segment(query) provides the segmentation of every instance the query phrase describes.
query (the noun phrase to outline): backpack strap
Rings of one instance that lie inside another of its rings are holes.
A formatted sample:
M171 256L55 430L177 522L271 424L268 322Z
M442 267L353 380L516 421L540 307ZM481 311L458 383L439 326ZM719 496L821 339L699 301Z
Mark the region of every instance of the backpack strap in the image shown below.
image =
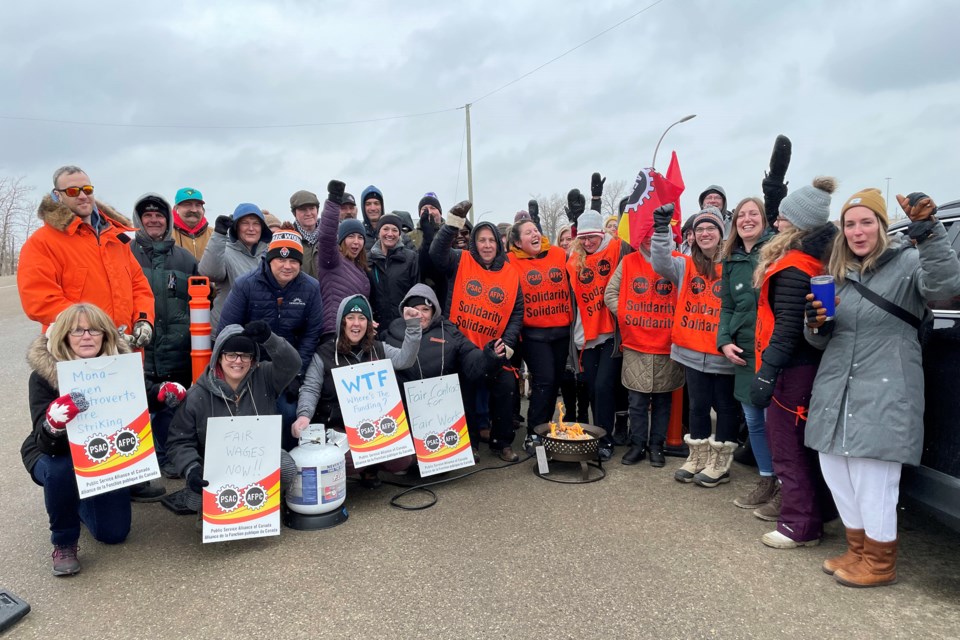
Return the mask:
M915 329L919 330L922 323L921 319L898 305L890 301L876 293L861 283L851 279L849 281L857 290L862 296L880 308L914 327Z

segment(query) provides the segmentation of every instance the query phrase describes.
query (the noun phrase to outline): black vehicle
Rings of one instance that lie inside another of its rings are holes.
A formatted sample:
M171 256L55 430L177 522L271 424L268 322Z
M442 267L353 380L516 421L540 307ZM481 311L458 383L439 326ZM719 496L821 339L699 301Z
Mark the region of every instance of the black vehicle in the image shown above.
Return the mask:
M923 504L954 529L960 531L960 394L957 387L957 376L960 371L960 297L949 300L929 304L934 314L934 331L923 352L925 383L924 448L920 467L904 467L901 485L902 494ZM944 225L954 250L960 255L960 199L940 206L936 215ZM901 232L910 221L903 219L891 223L889 233Z

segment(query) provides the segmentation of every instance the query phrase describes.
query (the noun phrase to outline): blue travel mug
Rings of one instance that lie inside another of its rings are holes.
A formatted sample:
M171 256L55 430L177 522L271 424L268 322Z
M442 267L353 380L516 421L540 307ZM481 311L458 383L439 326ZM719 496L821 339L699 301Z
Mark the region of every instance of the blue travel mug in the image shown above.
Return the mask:
M821 302L826 312L826 320L833 320L835 313L835 288L834 277L831 275L820 275L811 278L811 290L815 299Z

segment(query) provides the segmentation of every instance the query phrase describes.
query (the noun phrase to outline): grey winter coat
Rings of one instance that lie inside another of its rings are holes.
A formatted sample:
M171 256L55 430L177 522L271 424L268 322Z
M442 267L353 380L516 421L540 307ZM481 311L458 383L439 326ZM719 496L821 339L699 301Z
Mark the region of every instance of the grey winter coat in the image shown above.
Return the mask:
M239 277L255 269L269 248L269 241L262 238L252 251L237 239L233 226L227 235L214 233L209 240L198 268L200 275L207 276L217 287L217 296L214 300L211 312L211 326L216 333L220 315L230 290ZM263 228L269 230L264 223Z
M674 245L672 234L668 231L654 233L651 244L651 263L657 273L665 277L678 287L683 282L687 261L686 257L672 256ZM672 344L670 357L680 364L705 373L734 375L734 365L721 354L715 353L703 353Z
M181 476L185 478L193 465L202 465L206 436L207 420L212 417L275 415L277 396L290 384L300 371L301 359L298 351L277 334L273 334L261 345L271 359L265 362L258 356L235 392L216 371L221 349L228 338L242 333L244 329L239 325L227 325L219 334L215 342L210 363L187 394L182 405L178 408L171 423L167 442L168 456Z
M920 463L923 441L924 385L920 346L915 328L863 298L848 281L836 290L841 302L836 308L835 329L826 336L804 332L807 342L825 351L814 382L805 437L806 446L824 453L916 465ZM960 294L960 263L947 238L943 225L938 223L934 235L914 248L905 237L897 236L870 273L848 271L845 277L850 280L858 280L873 291L920 318L928 301L948 299Z

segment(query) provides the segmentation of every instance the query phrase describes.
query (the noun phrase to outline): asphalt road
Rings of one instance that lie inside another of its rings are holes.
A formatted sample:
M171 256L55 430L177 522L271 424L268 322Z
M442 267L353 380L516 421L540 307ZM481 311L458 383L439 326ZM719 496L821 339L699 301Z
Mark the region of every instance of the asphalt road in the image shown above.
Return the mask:
M900 583L887 589L855 590L840 586L819 570L822 559L843 549L839 523L831 524L822 546L788 551L768 550L758 539L772 527L731 503L752 484L753 470L735 465L732 483L711 490L677 483L671 477L680 460L669 458L666 469L610 464L604 481L565 487L536 478L532 461L479 474L438 488L439 503L423 512L399 511L387 503L398 489L388 486L374 491L348 486L349 521L321 533L285 530L276 538L203 545L191 517L177 517L158 504L134 505L133 531L125 544L111 548L95 542L84 532L80 542L83 573L66 579L50 575L50 545L42 493L22 468L18 448L29 430L24 353L39 327L22 316L13 279L0 277L0 333L3 337L0 469L0 586L28 601L34 610L4 636L12 638L323 638L346 637L381 638L960 638L960 536L917 513L902 509ZM183 481L165 481L172 491ZM485 454L483 465L496 464Z

